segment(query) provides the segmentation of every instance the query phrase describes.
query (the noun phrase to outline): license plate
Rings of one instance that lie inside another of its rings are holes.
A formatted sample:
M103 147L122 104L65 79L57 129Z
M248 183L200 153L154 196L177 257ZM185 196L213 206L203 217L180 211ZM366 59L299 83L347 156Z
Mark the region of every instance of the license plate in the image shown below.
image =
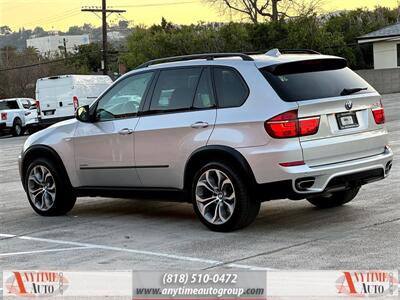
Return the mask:
M55 113L52 111L44 111L44 115L47 115L45 116L49 115L53 115Z
M358 127L359 125L356 114L355 112L344 112L346 113L342 113L336 114L336 118L338 123L339 129L344 129Z

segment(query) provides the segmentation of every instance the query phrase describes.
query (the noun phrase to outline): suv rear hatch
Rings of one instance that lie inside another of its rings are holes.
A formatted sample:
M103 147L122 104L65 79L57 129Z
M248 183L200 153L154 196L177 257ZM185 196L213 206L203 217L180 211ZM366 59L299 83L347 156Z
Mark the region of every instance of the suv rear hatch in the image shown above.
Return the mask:
M303 153L304 162L311 167L347 161L371 156L383 153L387 142L387 133L384 127L384 117L379 94L365 81L359 75L347 68L345 59L330 57L299 61L270 66L260 69L263 74L282 100L298 103L298 118L319 117L320 121L318 130L315 134L299 137Z

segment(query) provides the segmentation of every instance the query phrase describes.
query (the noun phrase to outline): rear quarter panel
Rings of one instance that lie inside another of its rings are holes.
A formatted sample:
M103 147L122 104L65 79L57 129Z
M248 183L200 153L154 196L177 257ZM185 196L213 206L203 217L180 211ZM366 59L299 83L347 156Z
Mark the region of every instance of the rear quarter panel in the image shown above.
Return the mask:
M239 71L249 88L249 94L247 99L243 105L239 107L227 108L219 108L217 111L217 118L214 130L208 142L209 145L224 145L236 148L256 147L268 144L271 140L271 138L264 129L264 122L272 117L289 110L297 109L297 104L293 102L285 102L281 100L254 64L236 62L232 67Z

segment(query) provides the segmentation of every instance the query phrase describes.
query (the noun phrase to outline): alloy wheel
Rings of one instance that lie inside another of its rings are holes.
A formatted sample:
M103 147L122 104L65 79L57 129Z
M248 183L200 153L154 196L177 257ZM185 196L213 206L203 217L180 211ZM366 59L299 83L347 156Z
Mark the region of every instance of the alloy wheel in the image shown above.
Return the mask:
M209 169L202 174L197 181L195 193L196 204L202 216L210 223L216 225L220 225L226 223L232 216L235 208L236 200L234 185L229 177L223 172L217 169Z
M49 169L42 165L38 165L33 167L29 174L28 181L28 190L30 198L32 202L38 210L44 211L48 211L54 204L56 196L56 187L54 178Z

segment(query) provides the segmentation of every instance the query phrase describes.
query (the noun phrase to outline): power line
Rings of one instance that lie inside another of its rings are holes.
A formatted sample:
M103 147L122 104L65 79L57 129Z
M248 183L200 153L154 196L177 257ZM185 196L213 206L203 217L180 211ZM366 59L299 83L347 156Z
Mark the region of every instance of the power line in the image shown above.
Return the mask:
M181 1L183 2L178 2L160 3L153 3L145 4L127 5L123 5L111 6L114 7L120 7L125 8L134 7L138 8L143 7L151 7L168 6L183 5L187 4L200 3L200 1Z
M28 26L35 25L39 23L46 22L49 20L52 20L56 18L60 18L70 14L73 13L78 12L79 14L79 8L77 7L75 8L66 10L59 13L42 18L31 21L28 22L20 26L23 27Z
M56 63L63 62L70 60L76 59L80 57L83 57L88 54L95 54L99 52L97 51L90 51L90 52L78 54L64 58L50 60L48 61L39 62L31 64L16 66L11 67L7 68L0 69L0 72L7 71L9 71L21 69L34 67ZM113 53L108 53L111 54Z
M33 67L50 64L60 62L65 61L74 57L69 57L71 58L66 58L53 60L49 61L32 64L19 66L7 68L0 69L0 72L16 70L21 69Z

